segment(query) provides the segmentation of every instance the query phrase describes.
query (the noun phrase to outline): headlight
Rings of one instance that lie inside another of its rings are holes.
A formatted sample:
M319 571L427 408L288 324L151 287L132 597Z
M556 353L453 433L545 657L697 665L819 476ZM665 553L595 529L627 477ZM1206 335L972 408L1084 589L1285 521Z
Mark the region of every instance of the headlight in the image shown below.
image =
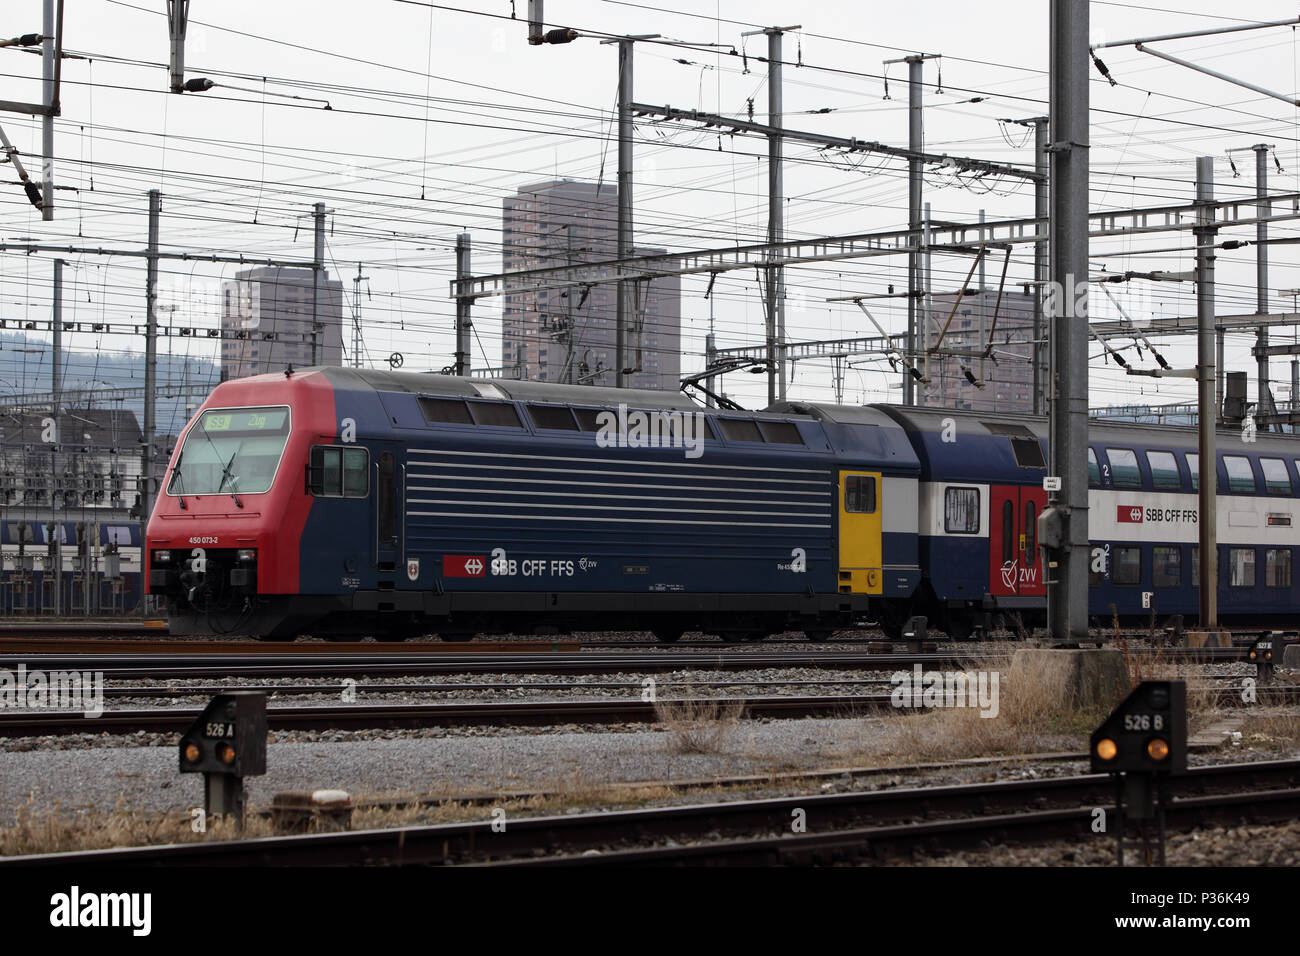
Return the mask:
M167 550L155 550L152 554L154 564L163 564L170 563L171 559L171 552Z
M238 561L242 563L250 563L255 561L256 557L256 549L241 549L237 551Z

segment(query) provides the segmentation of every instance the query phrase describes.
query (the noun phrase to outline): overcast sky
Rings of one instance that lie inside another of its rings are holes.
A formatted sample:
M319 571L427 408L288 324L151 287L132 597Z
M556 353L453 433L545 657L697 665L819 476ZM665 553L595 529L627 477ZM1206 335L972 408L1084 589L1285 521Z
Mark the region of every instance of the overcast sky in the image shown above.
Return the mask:
M171 250L309 259L311 204L328 205L330 275L344 279L349 313L358 261L370 280L360 287L367 365L400 350L409 369L441 368L451 362L453 305L448 296L455 233L472 233L476 273L500 270L501 199L523 184L553 177L614 181L617 50L599 39L618 34L657 34L681 44L638 43L634 60L637 101L742 115L766 116L766 38L740 35L761 26L801 26L784 38L786 127L906 146L906 66L883 62L915 52L943 55L925 65L926 149L1028 166L1034 159L1023 129L998 122L1047 113L1048 5L1044 0L992 4L669 0L653 3L547 0L546 19L584 34L569 46L528 46L525 1L477 0L431 6L395 1L193 0L186 76L210 76L218 87L202 94L167 94L164 0L67 0L63 116L57 122L56 181L57 220L45 224L9 175L0 200L4 240L30 237L87 247L142 247L149 188L164 192L163 245ZM1102 54L1120 86L1092 79L1092 207L1097 210L1190 202L1195 156L1214 155L1220 197L1253 195L1253 155L1234 153L1241 178L1234 178L1224 150L1264 142L1277 146L1269 181L1275 192L1300 190L1295 107L1123 47ZM690 250L761 241L766 227L766 142L644 123L637 129L635 202L638 244ZM898 228L906 222L906 164L789 143L786 152L787 234L806 238ZM891 257L789 269L788 336L799 341L872 333L856 308L824 300L906 286L905 258ZM722 275L708 301L703 278L683 282L683 371L702 368L703 337L713 322L720 348L758 343L763 335L761 299L752 273ZM1297 85L1297 34L1285 27L1161 44L1158 48L1275 91L1293 95ZM1214 3L1199 0L1162 9L1122 3L1091 3L1093 42L1285 18L1297 11L1283 2ZM138 261L69 254L67 319L126 324L143 318L143 271ZM1005 219L1033 214L1032 186L1007 179L965 181L931 170L924 190L935 220ZM163 301L174 323L215 328L219 282L238 267L164 264ZM40 320L49 316L49 255L0 254L0 318ZM1093 242L1094 272L1191 268L1190 235ZM1121 377L1096 361L1091 403L1184 400L1189 385ZM1133 317L1195 314L1193 286L1132 283L1116 292ZM1220 256L1220 313L1253 312L1253 249ZM860 356L847 378L845 401L897 401L896 377L879 356ZM0 99L38 100L39 57L0 49ZM475 305L474 364L500 364L499 301ZM49 357L31 352L0 372L0 391L46 387ZM32 170L40 168L39 123L18 114L0 114L0 121ZM791 396L830 398L829 365L806 363L793 376ZM40 30L41 0L9 0L4 36ZM70 337L74 350L144 350L137 337L86 331ZM1292 245L1271 247L1273 291L1300 285ZM958 289L970 260L935 256L932 291ZM726 387L747 405L764 400L759 377L733 375ZM1229 338L1228 368L1252 368L1249 335ZM212 355L214 340L186 338L163 343L177 354ZM1013 257L1008 281L1027 280L1032 251L1025 245ZM893 332L903 328L904 310L885 306L875 312ZM1170 356L1191 363L1190 339L1169 345Z

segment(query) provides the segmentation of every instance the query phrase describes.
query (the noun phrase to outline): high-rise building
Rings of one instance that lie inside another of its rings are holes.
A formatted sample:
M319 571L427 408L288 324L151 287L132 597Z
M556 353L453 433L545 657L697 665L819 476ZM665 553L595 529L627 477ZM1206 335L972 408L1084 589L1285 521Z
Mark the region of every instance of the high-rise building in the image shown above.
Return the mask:
M285 370L285 366L342 365L342 282L323 276L320 285L317 321L313 329L313 271L304 268L260 267L238 272L233 280L223 283L221 318L221 379L225 380Z
M944 353L956 352L969 354L937 354L929 356L929 383L918 386L918 403L926 406L1002 412L1031 412L1033 408L1033 294L1003 291L999 305L997 289L986 289L963 296L948 294L931 296L928 344L933 345L948 322L940 347ZM917 366L925 372L924 345ZM983 355L992 339L992 347L987 356Z
M617 284L608 283L590 287L507 294L502 304L502 367L531 380L615 386ZM614 259L617 253L617 187L562 179L525 186L503 202L503 268L506 272ZM629 387L677 390L680 377L680 278L665 277L636 283L625 323L625 363L638 370L626 378ZM633 255L652 255L665 250L636 248Z

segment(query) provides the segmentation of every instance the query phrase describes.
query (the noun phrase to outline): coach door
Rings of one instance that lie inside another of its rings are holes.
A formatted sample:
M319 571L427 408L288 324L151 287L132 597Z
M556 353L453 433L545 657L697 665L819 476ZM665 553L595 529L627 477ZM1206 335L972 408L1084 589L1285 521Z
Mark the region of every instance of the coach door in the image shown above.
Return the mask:
M990 570L989 593L995 596L1045 596L1045 587L1042 560L1037 541L1037 517L1046 504L1046 492L1040 488L1021 486L991 486L990 491Z
M879 472L840 471L838 483L839 513L839 592L846 593L882 594L882 513L884 505L882 476Z
M401 508L402 476L395 450L381 445L375 448L375 559L377 570L382 573L396 571L401 544Z

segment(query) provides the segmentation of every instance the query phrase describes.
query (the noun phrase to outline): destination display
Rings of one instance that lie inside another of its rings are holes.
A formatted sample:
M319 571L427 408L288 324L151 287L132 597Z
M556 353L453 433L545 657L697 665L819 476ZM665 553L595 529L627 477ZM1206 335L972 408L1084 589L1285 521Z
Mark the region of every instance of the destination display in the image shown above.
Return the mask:
M268 409L241 410L230 412L209 412L205 414L202 424L203 430L207 432L246 431L283 431L288 412L286 409Z

